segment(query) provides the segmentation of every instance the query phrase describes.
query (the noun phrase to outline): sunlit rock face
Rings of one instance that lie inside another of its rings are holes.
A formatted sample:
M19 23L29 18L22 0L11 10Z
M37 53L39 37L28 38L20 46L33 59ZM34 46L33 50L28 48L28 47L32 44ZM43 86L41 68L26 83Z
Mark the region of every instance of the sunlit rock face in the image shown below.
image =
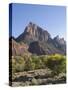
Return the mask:
M41 41L45 41L44 42L48 40L49 37L50 39L50 34L45 30L42 29L42 28L31 22L28 24L28 27L27 25L24 31L25 32L21 34L17 39L17 41L22 41L24 39L25 40L29 40L30 38L30 41L39 41L37 40Z
M48 31L45 29L43 29L39 26L31 22L29 22L29 23L25 28L24 32L16 38L16 42L18 43L22 43L22 42L27 44L29 46L28 51L31 53L38 54L36 55L47 54L53 54L57 53L62 54L66 54L66 40L65 42L64 38L59 38L58 34L56 37L52 38ZM21 49L21 52L25 50L23 49Z

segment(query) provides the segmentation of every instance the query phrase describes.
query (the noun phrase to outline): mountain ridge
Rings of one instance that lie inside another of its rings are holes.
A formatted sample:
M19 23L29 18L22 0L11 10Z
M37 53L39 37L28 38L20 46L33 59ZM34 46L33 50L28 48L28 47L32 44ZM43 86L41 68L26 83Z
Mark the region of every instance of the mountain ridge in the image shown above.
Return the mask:
M59 38L59 36L57 36L52 39L50 33L46 30L43 29L37 25L31 22L25 27L25 28L24 32L16 38L14 39L18 44L22 43L26 43L27 44L29 48L26 50L33 54L41 55L42 54L53 54L57 53L62 54L66 54L66 40L65 42L64 38Z

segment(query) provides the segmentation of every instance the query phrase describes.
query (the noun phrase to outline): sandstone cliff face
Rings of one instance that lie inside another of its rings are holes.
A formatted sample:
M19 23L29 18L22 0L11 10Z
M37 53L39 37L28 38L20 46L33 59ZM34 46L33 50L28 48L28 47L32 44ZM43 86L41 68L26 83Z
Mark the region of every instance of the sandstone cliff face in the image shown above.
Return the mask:
M26 40L24 41L29 41L29 43L32 41L44 41L44 42L48 40L49 37L50 39L50 34L45 30L44 30L35 24L34 25L31 21L25 29L24 33L21 34L17 39L17 41L21 41Z
M28 45L23 43L24 42L20 43L17 42L12 38L9 43L11 44L9 44L10 50L10 51L12 54L12 56L18 55L22 56L24 53L28 53L28 50L29 46Z

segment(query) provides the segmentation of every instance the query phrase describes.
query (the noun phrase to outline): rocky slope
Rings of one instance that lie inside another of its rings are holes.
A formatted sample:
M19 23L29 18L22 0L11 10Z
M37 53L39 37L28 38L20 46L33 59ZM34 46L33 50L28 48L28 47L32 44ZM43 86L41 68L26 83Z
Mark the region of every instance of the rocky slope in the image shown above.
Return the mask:
M13 86L25 86L28 85L26 86L33 85L42 85L55 84L59 84L66 83L66 75L63 73L58 74L60 75L53 75L51 70L47 69L38 69L40 70L35 70L26 72L22 72L16 73L15 74L13 77L12 87Z
M29 46L26 44L22 42L20 43L16 42L16 40L12 37L9 42L10 43L9 46L10 51L12 54L12 56L16 56L15 55L21 56L26 53L26 54L30 53L28 51Z

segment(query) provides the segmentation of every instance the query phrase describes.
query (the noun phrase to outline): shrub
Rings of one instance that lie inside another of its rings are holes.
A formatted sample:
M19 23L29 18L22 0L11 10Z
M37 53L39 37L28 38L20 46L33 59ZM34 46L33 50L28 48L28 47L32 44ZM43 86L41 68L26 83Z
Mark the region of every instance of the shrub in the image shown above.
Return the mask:
M61 72L65 72L66 68L66 62L65 64L66 61L65 56L59 55L60 54L56 54L54 55L48 56L48 59L46 64L48 68L49 68L55 73L53 74L57 74Z
M25 71L32 70L36 69L35 68L35 63L32 62L32 58L30 56L27 61L25 63Z
M42 63L41 66L42 64L42 68L46 68L47 59L48 55L43 55L38 57L41 59Z
M52 70L54 74L59 74L57 73L64 72L65 74L66 70L66 57L62 55L58 54L54 54L56 55L42 55L40 56L34 55L29 56L25 57L27 56L20 57L22 56L18 56L12 57L12 72L14 73L15 72L19 72L32 70L39 69L43 69L48 68Z
M11 65L12 71L12 73L15 73L16 71L16 61L13 57L12 59L12 63L11 61L12 67Z
M35 69L38 69L45 68L44 58L44 54L43 56L39 56L35 55L30 58L32 58L32 62L35 63ZM46 61L46 60L45 59L45 61Z
M15 72L24 71L25 63L24 59L22 58L24 57L18 56L14 56L16 57L12 58L12 71Z

